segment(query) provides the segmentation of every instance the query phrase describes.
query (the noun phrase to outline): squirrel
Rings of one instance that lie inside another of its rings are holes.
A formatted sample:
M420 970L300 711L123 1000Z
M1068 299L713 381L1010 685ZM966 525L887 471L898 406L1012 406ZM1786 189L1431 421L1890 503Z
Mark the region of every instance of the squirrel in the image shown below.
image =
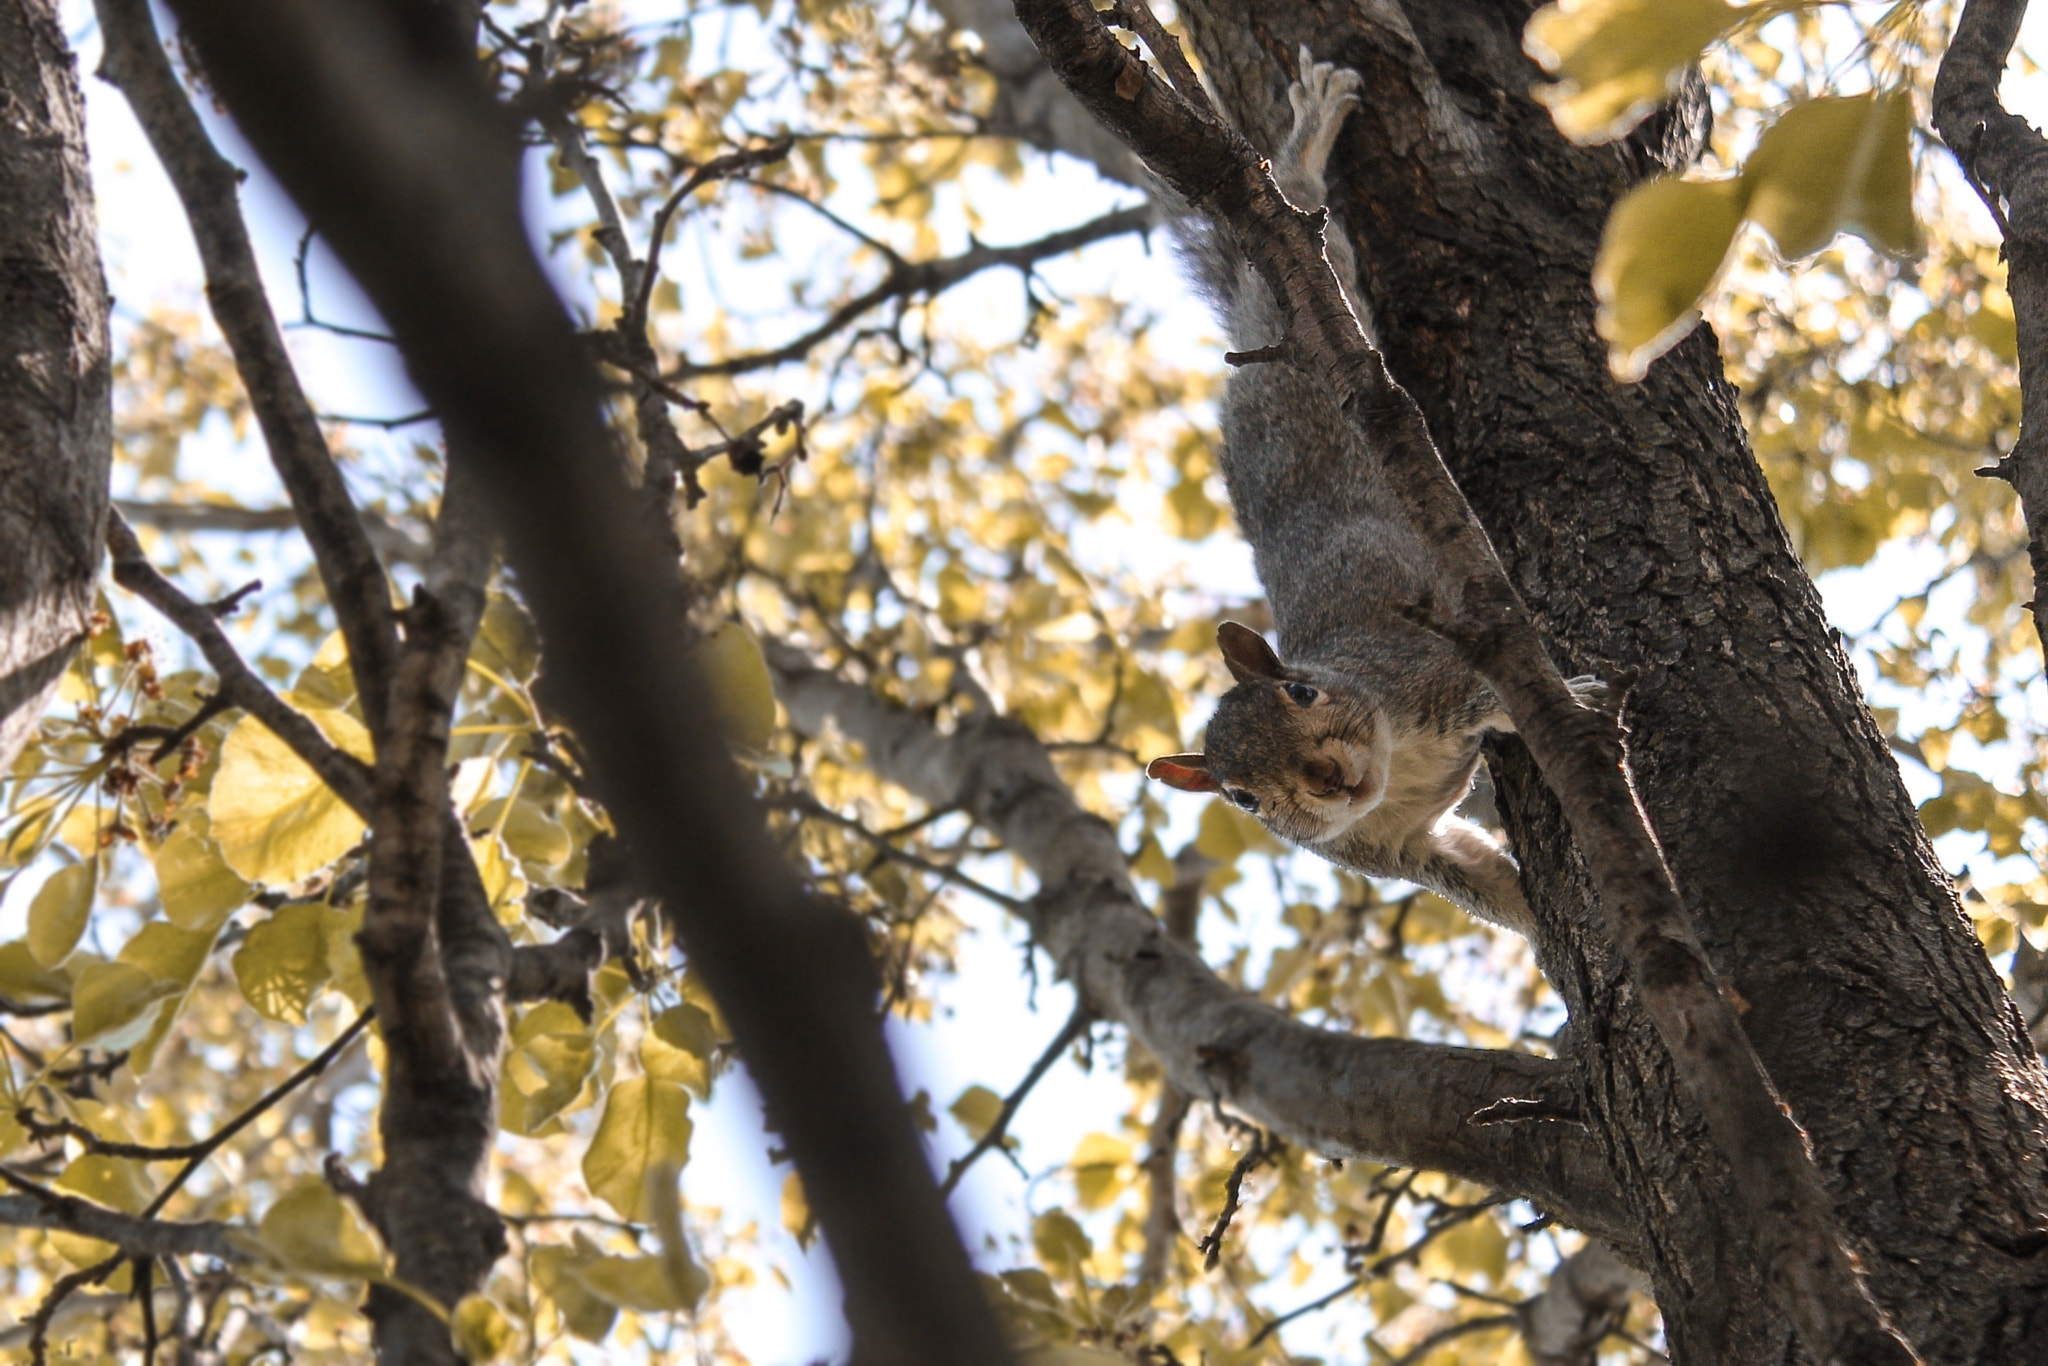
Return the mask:
M1186 791L1219 792L1281 838L1361 874L1405 879L1442 895L1480 919L1528 936L1534 927L1514 859L1482 828L1450 814L1471 789L1484 734L1514 728L1492 688L1442 639L1404 616L1404 610L1445 594L1437 558L1398 509L1385 469L1319 378L1284 362L1247 365L1231 375L1222 405L1223 471L1234 510L1273 608L1281 654L1249 627L1225 621L1217 639L1236 684L1219 703L1208 729L1207 752L1152 760L1147 776ZM1315 59L1302 48L1299 77L1288 92L1295 122L1271 169L1282 192L1300 210L1326 206L1324 172L1337 132L1359 100L1359 74ZM1172 223L1199 287L1217 307L1233 346L1250 351L1281 339L1285 322L1266 284L1214 226L1182 213ZM1341 232L1330 232L1326 250L1357 316L1364 320L1350 245ZM1598 679L1577 678L1570 685L1582 699L1600 695Z

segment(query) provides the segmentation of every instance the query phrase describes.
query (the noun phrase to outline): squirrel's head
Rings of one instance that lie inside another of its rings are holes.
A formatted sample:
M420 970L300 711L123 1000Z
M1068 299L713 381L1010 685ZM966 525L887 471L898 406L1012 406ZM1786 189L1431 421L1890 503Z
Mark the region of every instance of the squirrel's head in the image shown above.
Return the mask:
M1285 839L1298 844L1315 844L1335 837L1379 804L1386 793L1392 740L1378 705L1314 670L1288 669L1260 634L1234 621L1221 624L1217 639L1237 684L1222 698L1208 728L1207 752L1155 758L1147 767L1147 776L1183 790L1220 793Z

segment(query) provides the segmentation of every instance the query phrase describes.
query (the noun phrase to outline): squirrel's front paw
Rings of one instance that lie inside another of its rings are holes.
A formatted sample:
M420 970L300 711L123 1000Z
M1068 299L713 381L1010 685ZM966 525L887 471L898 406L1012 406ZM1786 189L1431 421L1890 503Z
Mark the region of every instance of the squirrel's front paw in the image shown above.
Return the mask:
M1287 93L1294 116L1295 139L1305 151L1322 154L1311 169L1320 175L1322 158L1327 158L1329 145L1348 113L1360 103L1361 76L1357 71L1331 63L1316 61L1308 48L1304 46L1299 49L1299 76Z
M1606 711L1611 704L1612 691L1607 683L1596 675L1587 674L1572 677L1565 680L1566 685L1577 702L1592 709Z

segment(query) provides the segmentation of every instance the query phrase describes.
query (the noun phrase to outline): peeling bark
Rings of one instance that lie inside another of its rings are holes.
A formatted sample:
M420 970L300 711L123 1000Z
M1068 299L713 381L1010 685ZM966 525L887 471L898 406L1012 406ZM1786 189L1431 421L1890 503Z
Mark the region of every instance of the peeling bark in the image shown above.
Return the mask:
M0 771L7 770L32 733L76 647L88 633L102 546L112 442L108 309L86 153L84 115L74 59L66 46L53 0L17 0L0 8L0 548Z

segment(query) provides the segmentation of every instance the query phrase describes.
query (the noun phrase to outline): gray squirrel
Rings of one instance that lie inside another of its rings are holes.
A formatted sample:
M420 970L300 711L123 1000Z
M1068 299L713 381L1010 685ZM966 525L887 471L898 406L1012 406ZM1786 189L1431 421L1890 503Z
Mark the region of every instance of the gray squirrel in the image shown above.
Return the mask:
M1403 879L1437 892L1481 919L1528 936L1534 926L1514 860L1481 828L1450 814L1471 789L1484 733L1513 729L1494 692L1445 642L1403 614L1440 593L1443 576L1435 557L1399 510L1382 466L1320 379L1282 361L1246 365L1230 377L1222 410L1223 470L1232 504L1273 610L1284 661L1257 632L1236 622L1223 622L1217 639L1236 684L1221 700L1208 728L1207 751L1152 760L1147 775L1188 792L1219 792L1283 839L1362 874ZM1298 209L1325 206L1324 172L1337 132L1359 100L1359 74L1316 61L1305 47L1290 97L1295 123L1272 166L1276 183ZM1183 213L1173 225L1201 289L1217 307L1233 347L1248 351L1280 341L1285 323L1266 284L1215 227ZM1327 251L1354 309L1362 317L1351 248L1341 232L1331 231ZM1582 698L1601 692L1597 679L1570 680Z

